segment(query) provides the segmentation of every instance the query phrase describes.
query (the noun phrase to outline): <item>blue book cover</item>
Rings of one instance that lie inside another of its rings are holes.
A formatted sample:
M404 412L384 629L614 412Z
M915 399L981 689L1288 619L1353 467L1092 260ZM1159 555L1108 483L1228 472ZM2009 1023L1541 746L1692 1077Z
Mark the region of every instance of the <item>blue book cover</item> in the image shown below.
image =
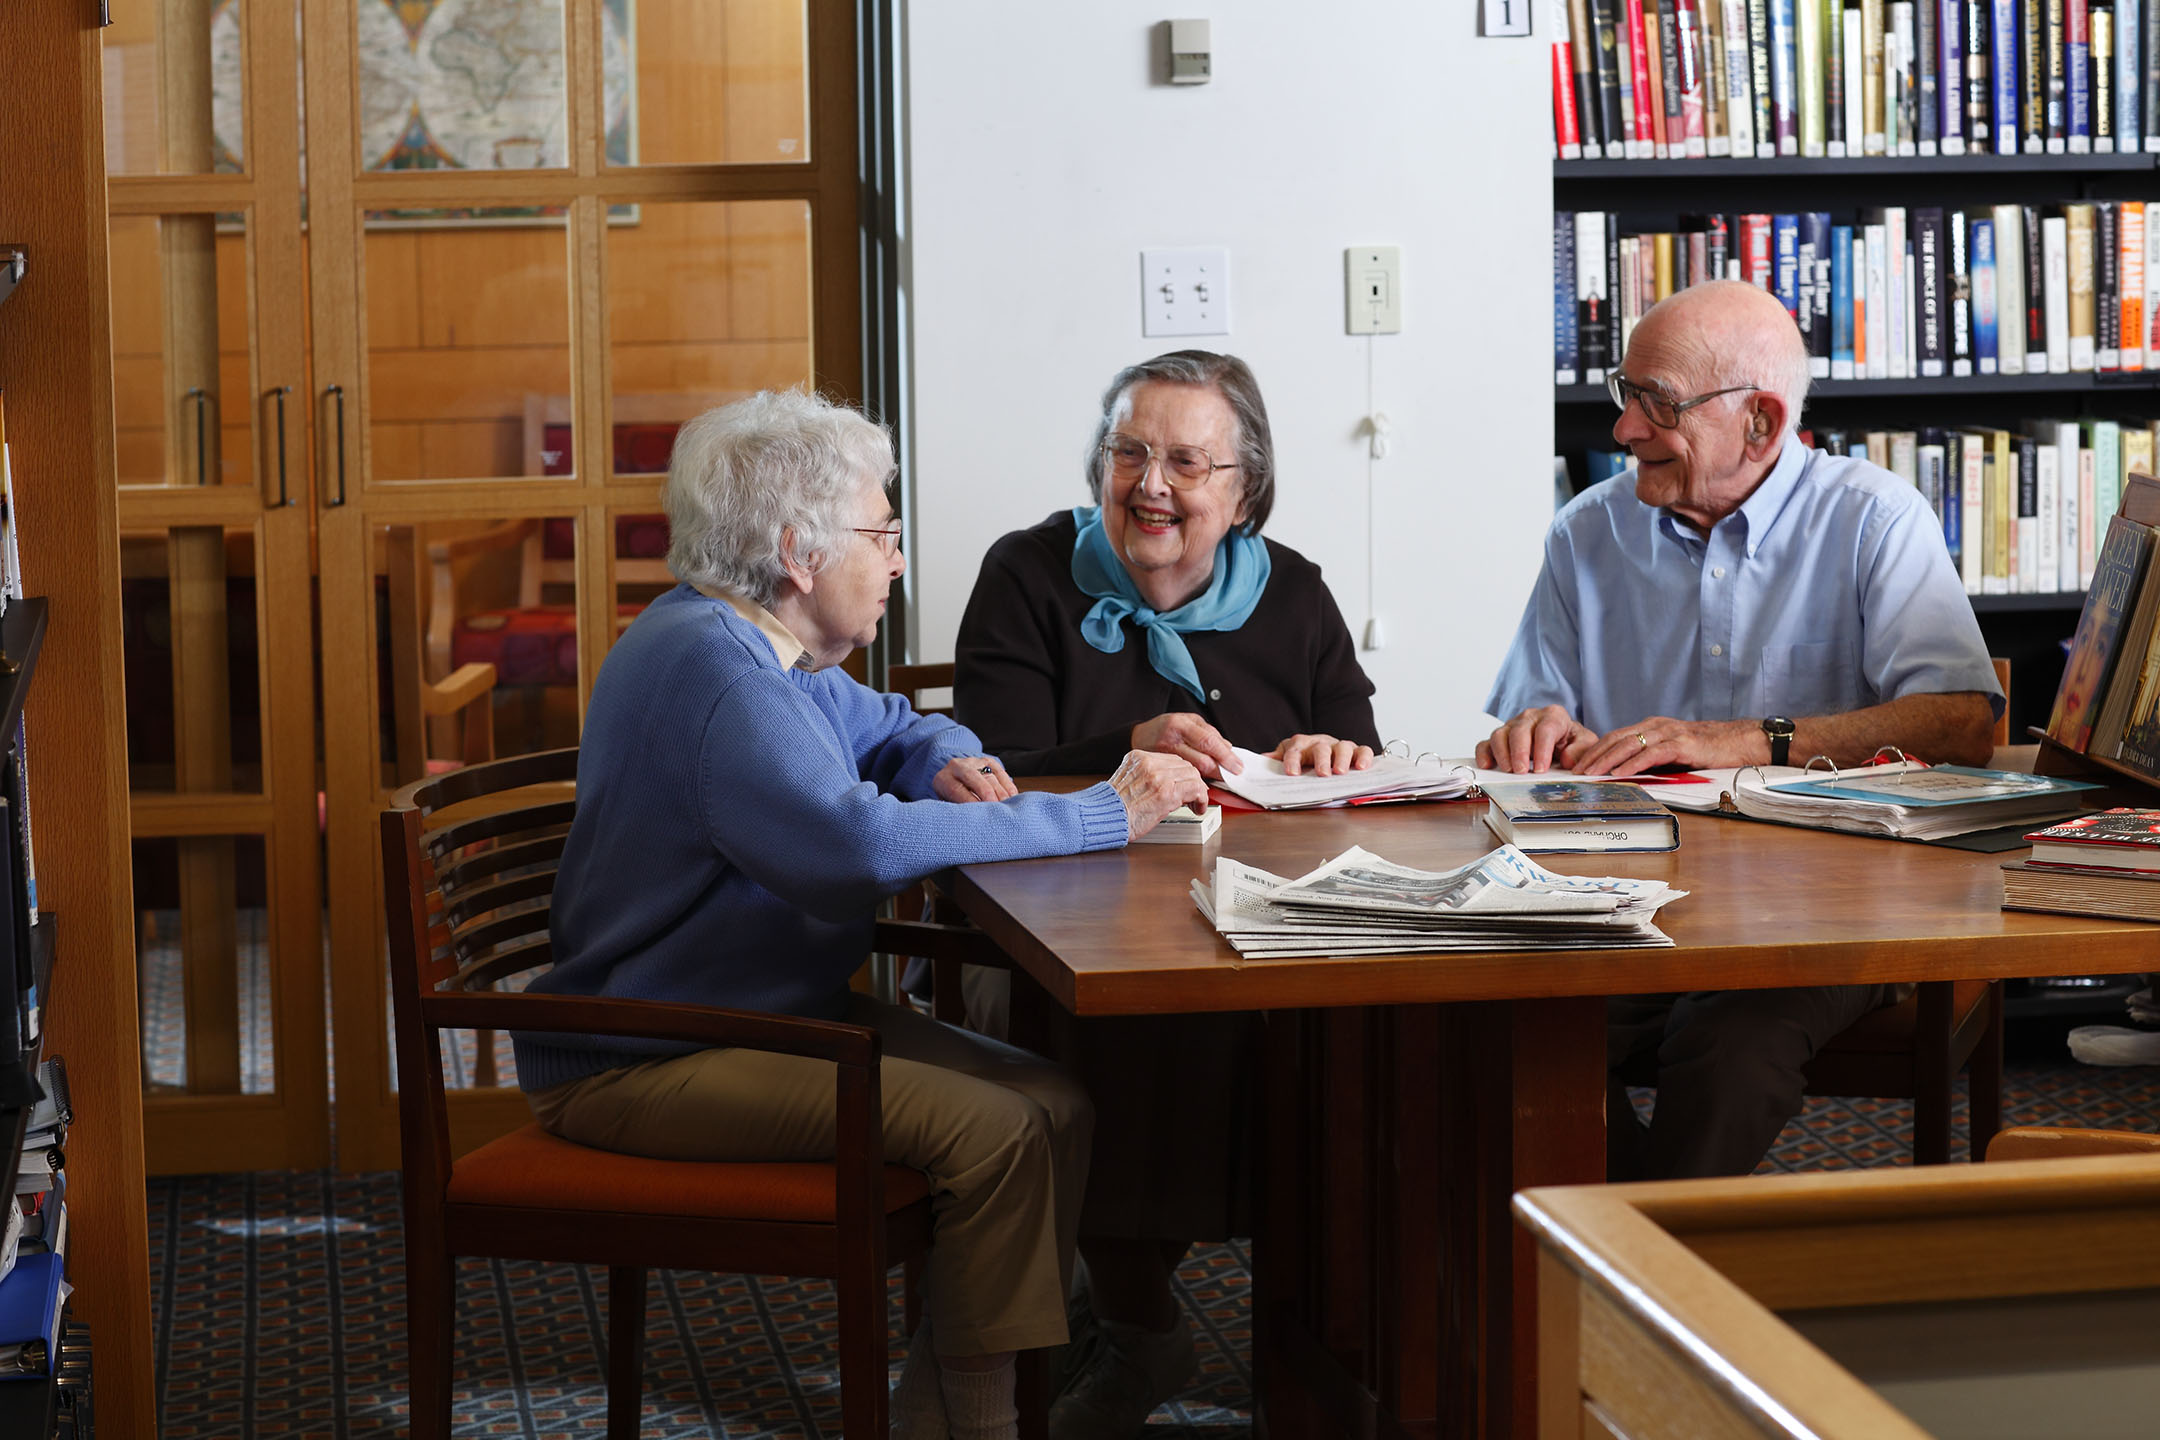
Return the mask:
M1938 74L1939 131L1945 154L1962 153L1965 110L1965 69L1963 49L1964 37L1960 0L1939 0L1937 33L1938 39Z
M1941 478L1940 510L1946 547L1954 569L1960 565L1962 554L1962 481L1961 448L1954 433L1947 435L1937 432L1944 450L1943 468Z
M1802 212L1798 217L1797 261L1798 323L1811 360L1810 374L1820 378L1828 376L1831 338L1829 318L1830 288L1830 216L1828 212Z
M1572 212L1554 211L1552 232L1554 345L1555 382L1562 385L1575 384L1579 377L1579 356L1576 299L1575 217Z
M1995 374L1998 367L1998 301L1996 253L1992 218L1972 221L1970 248L1970 274L1974 352L1977 373Z
M1853 226L1839 225L1832 228L1831 255L1831 297L1830 302L1832 379L1851 379L1854 360L1852 258Z
M1990 39L1990 71L1993 81L1993 99L1991 117L1994 133L1993 151L2000 154L2016 154L2019 148L2018 98L2019 66L2006 60L2019 54L2019 0L1992 0L1992 23ZM1970 0L1977 4L1986 0Z
M1797 85L1797 23L1796 0L1769 0L1771 87L1777 153L1782 156L1799 154L1798 129L1799 100Z
M1773 231L1773 292L1797 322L1799 315L1798 282L1798 250L1799 220L1796 214L1780 214L1772 217Z
M2116 70L2114 90L2116 153L2130 153L2141 149L2141 90L2143 72L2140 63L2143 33L2140 0L2117 0L2115 8L2115 33Z
M56 1346L63 1270L61 1256L47 1252L19 1255L16 1264L0 1281L0 1381L40 1378L49 1373L50 1359Z
M2089 782L1948 764L1920 767L1895 763L1843 771L1831 779L1778 782L1765 787L1781 794L1809 795L1880 804L1925 808L2072 794L2100 788Z
M1586 485L1593 485L1625 473L1632 464L1632 458L1628 451L1591 450L1586 452Z
M2072 140L2083 138L2089 142L2091 131L2090 45L2089 38L2074 38L2067 24L2065 28L2065 48L2067 75L2067 94L2065 135ZM2081 150L2086 147L2071 145L2072 150Z

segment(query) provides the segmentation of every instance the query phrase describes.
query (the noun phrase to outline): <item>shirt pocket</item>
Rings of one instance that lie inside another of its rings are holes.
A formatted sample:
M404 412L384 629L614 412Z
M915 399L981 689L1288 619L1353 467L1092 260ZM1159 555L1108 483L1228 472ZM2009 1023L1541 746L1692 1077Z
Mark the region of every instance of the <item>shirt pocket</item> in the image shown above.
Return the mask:
M1761 706L1765 713L1793 716L1832 714L1859 708L1863 684L1857 660L1849 644L1834 640L1766 648Z

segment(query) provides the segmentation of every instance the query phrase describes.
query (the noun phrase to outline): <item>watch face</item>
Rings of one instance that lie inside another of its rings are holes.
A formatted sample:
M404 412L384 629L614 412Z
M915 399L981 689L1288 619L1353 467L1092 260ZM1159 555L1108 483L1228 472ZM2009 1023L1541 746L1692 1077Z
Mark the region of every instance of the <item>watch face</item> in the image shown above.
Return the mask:
M1768 734L1774 737L1791 737L1795 730L1795 721L1785 717L1768 717L1761 721L1761 728Z

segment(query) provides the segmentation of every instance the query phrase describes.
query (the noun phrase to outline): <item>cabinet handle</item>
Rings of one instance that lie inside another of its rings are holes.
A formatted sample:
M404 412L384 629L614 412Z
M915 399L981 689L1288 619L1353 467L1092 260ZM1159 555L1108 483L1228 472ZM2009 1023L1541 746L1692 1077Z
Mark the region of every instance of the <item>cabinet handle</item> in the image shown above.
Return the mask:
M327 508L341 507L346 504L345 411L344 387L340 384L330 384L324 392L334 403L334 424L336 499L327 502Z
M183 398L194 402L195 433L195 453L198 487L207 485L207 408L215 403L215 397L203 387L193 386L185 390Z
M268 392L275 405L275 424L278 497L275 508L285 508L291 504L288 489L286 399L294 387L290 385L279 385Z

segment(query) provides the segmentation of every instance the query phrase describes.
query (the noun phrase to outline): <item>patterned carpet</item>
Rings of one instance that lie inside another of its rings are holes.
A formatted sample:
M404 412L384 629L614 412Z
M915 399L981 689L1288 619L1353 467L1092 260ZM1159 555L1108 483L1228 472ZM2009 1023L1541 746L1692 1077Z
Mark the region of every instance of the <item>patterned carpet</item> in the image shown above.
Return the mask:
M397 1176L271 1173L152 1181L149 1191L160 1427L165 1440L386 1436L403 1432L405 1395ZM813 1282L783 1284L684 1272L659 1275L649 1297L644 1435L655 1437L837 1436L839 1407L829 1287ZM458 1433L479 1436L535 1437L603 1433L604 1277L574 1266L468 1262L461 1271ZM1160 1440L1222 1436L1249 1428L1250 1390L1247 1250L1236 1242L1195 1252L1177 1279L1199 1337L1202 1370L1191 1388L1152 1418ZM2160 1069L2096 1070L2067 1063L2014 1063L2005 1085L2007 1122L2160 1129ZM1765 1170L1901 1164L1909 1153L1909 1105L1817 1099L1785 1134Z

